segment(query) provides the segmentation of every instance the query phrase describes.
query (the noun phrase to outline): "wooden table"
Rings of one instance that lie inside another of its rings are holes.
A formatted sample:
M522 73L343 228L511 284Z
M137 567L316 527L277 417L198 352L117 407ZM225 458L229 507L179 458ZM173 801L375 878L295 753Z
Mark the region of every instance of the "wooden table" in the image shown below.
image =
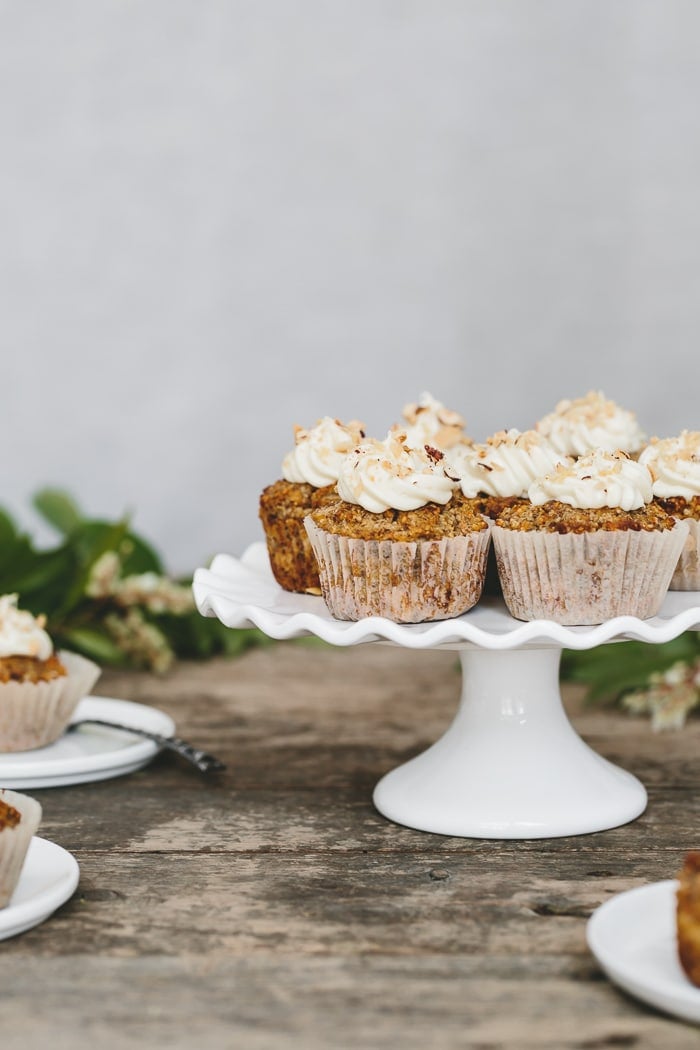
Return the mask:
M595 907L621 890L674 876L687 848L700 846L700 796L697 791L700 721L679 732L653 733L647 721L583 706L572 688L564 693L576 727L597 751L638 775L650 791L648 811L631 825L590 836L534 842L466 840L422 833L388 823L372 808L371 791L382 774L437 739L454 715L462 682L456 654L368 645L343 650L294 641L253 649L237 660L181 665L163 679L136 673L104 673L96 692L156 705L174 716L180 733L227 760L230 771L211 780L166 754L139 773L98 783L33 792L45 809L40 834L68 848L80 860L81 878L77 894L47 922L0 945L3 960L0 1023L1 1050L82 1050L89 1047L392 1048L457 1047L656 1048L698 1047L700 1031L630 1000L603 976L585 945L585 922Z

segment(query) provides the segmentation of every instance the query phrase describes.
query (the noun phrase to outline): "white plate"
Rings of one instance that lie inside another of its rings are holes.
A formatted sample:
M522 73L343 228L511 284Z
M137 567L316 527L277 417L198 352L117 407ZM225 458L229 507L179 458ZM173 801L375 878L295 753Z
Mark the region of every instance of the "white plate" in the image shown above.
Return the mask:
M0 755L0 786L19 789L62 786L106 779L130 773L146 765L161 750L156 743L118 730L96 726L85 726L62 736L52 745L35 750ZM164 712L146 705L123 700L89 696L80 702L73 717L75 721L85 717L102 718L136 726L168 736L173 734L175 727L173 720Z
M546 642L570 649L588 649L614 639L637 639L647 642L667 642L688 629L700 626L700 592L669 592L658 615L647 620L629 616L619 617L595 626L562 626L546 620L522 622L510 616L501 598L485 597L470 611L454 619L415 624L398 624L381 617L370 617L357 621L340 621L331 616L322 598L284 591L275 581L270 568L266 545L260 542L251 545L239 559L223 553L215 557L209 569L199 568L194 575L193 592L200 614L217 617L228 627L256 626L271 637L281 639L313 634L333 644L343 646L378 640L389 641L409 648L424 649L441 646L461 648L469 644L493 650L506 650Z
M655 1007L688 1021L700 1023L700 988L695 987L686 977L678 959L675 921L677 881L669 880L622 893L606 902L593 913L587 924L587 939L590 948L605 973L624 990Z
M15 892L7 906L0 910L0 940L12 937L44 921L73 894L79 882L79 866L72 854L50 841L34 836L30 844Z

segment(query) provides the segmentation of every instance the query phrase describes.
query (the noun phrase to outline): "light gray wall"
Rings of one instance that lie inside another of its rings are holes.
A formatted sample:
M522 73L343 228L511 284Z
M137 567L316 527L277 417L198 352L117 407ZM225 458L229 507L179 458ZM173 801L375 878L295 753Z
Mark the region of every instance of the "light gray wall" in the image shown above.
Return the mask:
M423 389L463 412L476 439L504 426L527 427L559 399L596 388L634 409L651 434L700 427L697 338L700 321L700 4L686 0L133 0L0 3L0 345L3 363L5 444L0 500L36 527L27 510L31 493L44 483L67 486L92 514L117 515L127 508L176 571L188 571L222 549L236 553L260 535L257 494L277 476L296 422L307 426L324 414L362 418L379 435Z

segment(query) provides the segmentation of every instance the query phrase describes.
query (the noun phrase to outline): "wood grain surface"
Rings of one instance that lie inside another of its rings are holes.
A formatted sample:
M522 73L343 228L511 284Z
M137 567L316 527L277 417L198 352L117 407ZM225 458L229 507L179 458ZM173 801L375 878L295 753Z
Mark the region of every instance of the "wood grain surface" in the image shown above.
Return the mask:
M371 791L382 774L435 741L454 716L462 682L455 653L410 651L376 644L345 649L295 642L257 648L236 660L180 665L163 678L137 673L104 673L96 693L155 705L174 716L178 733L226 760L227 773L205 778L176 757L162 754L139 773L91 784L31 792L45 807L40 834L71 850L81 867L76 895L44 924L1 943L0 1046L3 1050L85 1050L89 1047L318 1048L616 1048L670 1049L700 1046L700 1030L629 999L605 978L585 945L585 920L600 903L624 889L675 876L686 849L700 846L700 798L697 790L700 723L692 721L682 732L653 733L648 721L584 705L577 689L564 688L565 700L577 730L598 752L639 776L649 790L649 808L638 820L621 828L587 836L526 842L457 839L418 832L387 822L372 806Z

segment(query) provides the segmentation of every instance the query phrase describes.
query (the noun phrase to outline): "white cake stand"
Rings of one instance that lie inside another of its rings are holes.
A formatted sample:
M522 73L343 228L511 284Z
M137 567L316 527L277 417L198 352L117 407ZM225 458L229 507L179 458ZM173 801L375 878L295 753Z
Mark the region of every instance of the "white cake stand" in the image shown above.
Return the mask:
M255 626L274 639L287 639L311 634L340 647L373 641L392 643L413 649L449 649L459 651L462 667L462 697L456 717L446 733L423 753L385 775L376 786L373 797L376 808L391 821L421 830L461 837L512 839L548 838L601 831L631 821L644 811L648 795L638 779L598 755L576 733L563 708L559 686L559 667L562 649L587 649L616 640L633 639L651 643L667 642L689 629L700 627L700 592L669 592L658 616L645 621L624 616L593 627L564 627L549 621L520 622L512 618L500 598L483 598L478 606L459 618L414 625L397 624L377 616L354 622L332 619L322 598L283 592L271 574L265 543L255 543L239 558L218 554L209 569L197 568L192 588L199 612L234 628Z

